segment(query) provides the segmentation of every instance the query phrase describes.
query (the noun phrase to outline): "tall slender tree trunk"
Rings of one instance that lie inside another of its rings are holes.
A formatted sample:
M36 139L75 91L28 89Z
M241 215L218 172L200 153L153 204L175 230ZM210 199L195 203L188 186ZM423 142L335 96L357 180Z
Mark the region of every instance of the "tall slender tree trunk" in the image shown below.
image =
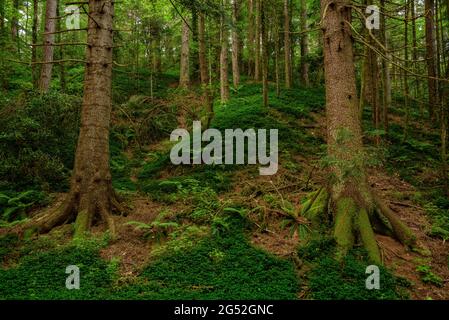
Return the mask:
M408 136L408 131L410 115L409 98L409 94L408 75L404 70L403 74L404 78L403 77L404 87L404 107L406 114L403 139L405 141ZM408 29L409 11L410 13L409 6L409 2L410 1L406 0L405 9L404 32L404 58L407 62L409 57L408 46Z
M198 56L200 70L200 74L201 84L204 86L208 85L209 80L208 77L208 68L206 56L205 30L205 15L203 12L199 13L198 34L199 48L198 52L199 58Z
M382 59L383 86L383 110L382 114L383 122L383 128L387 134L388 132L389 123L388 120L388 114L391 104L391 80L390 73L389 60L385 59ZM388 36L386 28L386 22L385 15L382 14L380 24L381 24L382 44L386 48L387 52L387 58L390 58L390 54L388 52L389 44L388 40ZM381 0L381 7L385 9L385 0Z
M152 62L151 60L153 71L156 73L161 73L161 29L158 21L157 23L153 23L151 29L150 27L151 33L151 52Z
M301 34L301 40L300 44L301 52L301 83L303 86L308 87L310 83L309 78L309 67L308 58L309 52L308 39L307 8L307 4L306 0L300 0L300 18L301 28L300 27Z
M417 58L418 60L417 49L417 45L416 22L416 9L415 0L410 0L410 4L412 28L412 56L413 60L412 67L413 72L417 73L418 67ZM419 90L420 80L418 76L417 75L414 79L414 96L419 98L420 94ZM422 117L423 115L423 104L420 102L418 102L419 106L419 110Z
M290 23L290 9L289 0L284 0L284 55L285 65L284 63L285 69L285 86L288 90L292 85L292 69L291 50L291 46Z
M18 31L19 27L18 23L19 7L19 0L13 0L13 11L11 21L11 38L13 42L19 41L18 40Z
M276 96L279 97L280 93L280 41L280 20L278 14L276 9L274 33L275 51L275 68L276 88Z
M191 33L192 31L192 45L190 49L191 60L191 78L195 81L199 80L200 78L199 64L198 57L198 13L195 7L193 7L192 12L191 29L192 27Z
M225 22L225 17L223 12L220 21L220 40L221 44L220 61L220 82L221 102L224 103L228 102L229 98L229 92L228 69L228 33L227 28ZM222 0L223 7L226 8L227 4L227 0Z
M36 217L27 225L36 227L38 232L46 232L58 225L75 219L75 238L83 237L86 231L89 231L97 216L106 222L113 238L116 232L111 214L113 207L120 208L113 191L109 163L109 131L112 103L111 94L113 47L113 27L114 5L112 1L102 0L89 0L89 15L86 58L86 66L84 84L84 92L81 116L81 125L75 157L75 163L72 175L70 190L63 204L59 207Z
M247 41L248 63L247 73L248 77L253 77L254 73L254 22L255 24L254 15L254 0L248 0L248 29L247 34L248 32Z
M5 1L7 0L0 0L0 33L2 36L4 31L5 25Z
M62 92L65 92L66 88L65 64L62 61L59 65L60 77L60 85ZM59 56L59 60L64 60L64 46L60 45L59 48L58 52ZM57 3L57 9L56 16L60 17L60 0L58 0ZM61 21L59 18L57 21L57 26L56 30L61 32ZM62 38L60 32L58 35L58 42L61 43Z
M428 109L429 115L431 119L434 118L434 113L435 107L438 103L437 81L434 79L436 76L436 71L435 58L436 54L435 50L434 23L434 8L435 10L434 0L425 0L425 11L426 17L425 22L426 50L427 72L428 78L427 82L428 86L428 100L429 104Z
M266 4L262 1L260 6L261 10L261 27L262 49L262 70L263 92L263 103L264 107L268 107L268 46L268 37L266 15Z
M44 36L43 59L44 65L43 63L41 70L39 84L39 90L44 93L48 91L50 84L52 76L53 63L54 49L54 45L56 26L56 20L55 20L57 8L57 0L46 0L45 26Z
M33 0L33 12L32 33L32 40L33 44L32 49L32 55L31 59L32 63L32 74L33 84L34 88L38 88L38 81L39 77L38 72L38 67L36 63L34 62L37 62L37 52L38 30L38 19L39 5L39 1L37 0Z
M189 67L189 32L189 28L186 22L182 21L182 42L181 46L180 69L180 75L179 86L182 88L188 88L190 84Z
M255 27L255 59L254 78L256 81L260 81L261 77L261 63L260 54L261 48L260 44L261 40L261 35L260 31L261 25L260 21L261 19L261 1L264 1L262 0L254 0L256 4Z
M233 83L234 89L238 88L240 82L239 53L240 49L239 30L239 24L238 26L239 20L240 10L239 6L240 6L239 0L232 0L232 13L233 11L232 18L233 23L232 36L232 65Z

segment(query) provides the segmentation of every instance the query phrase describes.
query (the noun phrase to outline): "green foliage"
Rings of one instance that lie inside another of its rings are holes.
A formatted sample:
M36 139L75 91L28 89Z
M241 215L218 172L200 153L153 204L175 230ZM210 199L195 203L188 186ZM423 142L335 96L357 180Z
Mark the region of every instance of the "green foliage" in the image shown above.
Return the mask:
M431 271L431 267L427 265L421 265L416 268L416 271L420 272L421 278L421 280L425 283L430 283L436 286L441 287L443 286L443 279Z
M380 266L380 283L381 285L379 290L367 290L365 281L368 275L364 272L369 264L365 251L353 250L344 258L342 262L338 262L334 257L335 253L335 240L329 237L325 237L319 240L313 240L309 242L307 246L301 247L298 250L299 257L312 264L312 269L307 275L311 298L319 300L355 300L394 299L405 298L399 286L403 285L401 281L393 276L386 268Z
M4 299L78 299L102 299L111 288L113 277L115 270L99 257L98 248L91 246L75 246L71 245L44 252L40 252L23 257L18 266L8 269L0 269L0 296ZM64 284L68 275L65 272L68 265L77 265L80 269L80 283L82 290L68 290Z
M22 192L0 192L0 223L3 221L7 222L11 222L17 219L25 219L27 210L34 205L42 205L47 204L47 195L43 192L32 190Z
M0 137L0 189L15 190L41 189L60 190L67 186L66 178L73 165L74 154L79 124L79 112L80 100L76 97L52 92L45 95L31 94L23 101L18 100L7 105L0 106L0 126L2 130Z
M146 238L154 239L158 242L167 237L171 233L179 227L178 223L170 221L167 217L168 215L169 218L173 216L170 211L162 211L155 220L148 224L142 222L136 221L131 221L126 224L131 225L136 227L136 229L145 231L144 236Z
M300 130L297 120L288 121L288 117L292 112L299 116L306 114L309 109L305 108L302 101L295 100L306 96L312 99L313 91L303 90L295 90L301 93L292 94L293 90L283 94L279 100L273 97L273 108L286 111L290 107L289 112L282 113L287 119L278 119L279 115L275 114L272 108L263 108L262 98L260 94L260 85L248 84L243 86L238 95L231 97L230 101L225 106L215 105L215 116L212 122L211 126L222 131L229 129L241 128L242 130L251 129L278 129L279 137L279 148L293 150L297 152L307 150L308 147L319 145L321 142L318 138L307 135ZM296 108L297 111L290 111ZM319 98L314 101L320 101Z
M251 246L247 241L242 233L232 227L232 231L209 237L203 238L195 246L175 252L168 251L155 261L150 264L142 273L142 279L137 283L119 292L118 297L128 299L283 299L295 299L298 285L293 266L290 262L277 258Z

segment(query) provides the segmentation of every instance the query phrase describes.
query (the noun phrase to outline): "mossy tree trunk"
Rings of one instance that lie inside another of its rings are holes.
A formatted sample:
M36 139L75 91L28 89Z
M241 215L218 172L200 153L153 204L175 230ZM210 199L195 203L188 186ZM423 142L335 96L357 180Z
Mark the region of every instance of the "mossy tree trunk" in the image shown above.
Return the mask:
M53 227L75 219L75 238L82 237L90 228L97 217L106 222L112 235L116 234L111 213L114 206L120 208L113 191L109 163L109 127L111 112L111 86L113 50L113 26L114 6L113 2L102 0L89 0L88 44L86 54L86 66L84 84L84 92L81 119L81 125L75 157L75 163L71 181L71 188L65 200L61 206L49 212L45 212L32 220L25 228L31 227L40 233L49 232Z
M381 263L380 253L374 235L373 225L379 226L384 221L382 229L387 229L405 244L412 245L414 238L410 231L395 215L390 209L379 200L369 186L364 164L365 156L362 140L362 132L358 110L353 49L353 41L351 35L351 0L321 0L325 76L328 156L330 163L330 181L327 190L328 196L314 198L331 203L320 207L324 210L331 207L333 213L334 229L333 233L338 246L338 255L343 256L352 248L356 241L360 241L367 250L371 260L376 263Z

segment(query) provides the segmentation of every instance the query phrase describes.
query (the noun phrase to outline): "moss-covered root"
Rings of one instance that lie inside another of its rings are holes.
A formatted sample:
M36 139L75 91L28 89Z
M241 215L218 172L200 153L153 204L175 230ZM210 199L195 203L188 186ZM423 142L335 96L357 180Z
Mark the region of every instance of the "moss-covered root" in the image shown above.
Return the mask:
M382 264L381 256L379 248L377 244L374 232L371 224L369 218L367 211L365 209L361 209L357 217L357 228L359 232L360 238L368 254L369 259L373 262L378 265Z
M375 203L379 217L383 221L385 221L385 218L388 222L388 226L391 230L396 238L403 244L413 249L416 245L416 238L412 231L401 221L397 218L394 212L382 201L381 201L379 197L375 195L374 198Z
M369 259L374 263L378 264L382 264L380 252L377 244L372 226L370 222L368 213L365 208L360 208L352 198L346 197L341 199L337 202L335 220L334 235L337 245L337 258L341 258L345 256L349 250L353 247L355 240L355 235L358 235L362 243L368 254Z
M334 231L334 237L336 241L337 245L337 258L343 258L353 246L355 240L353 226L354 226L353 222L355 217L357 213L357 207L353 199L349 198L341 198L336 205L336 209Z

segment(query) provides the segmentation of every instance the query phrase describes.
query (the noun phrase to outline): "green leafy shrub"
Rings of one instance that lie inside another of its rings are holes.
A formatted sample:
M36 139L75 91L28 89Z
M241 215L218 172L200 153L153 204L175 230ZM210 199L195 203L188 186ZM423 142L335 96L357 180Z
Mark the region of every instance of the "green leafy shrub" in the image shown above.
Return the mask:
M75 148L79 127L80 99L77 97L51 92L45 95L35 94L29 94L24 102L17 101L3 107L0 111L0 126L2 130L0 134L0 189L7 190L22 190L37 189L60 190L67 187L67 176L73 165Z
M10 222L17 219L26 219L26 211L34 205L42 205L47 204L48 197L44 192L32 190L22 192L0 192L0 221Z

